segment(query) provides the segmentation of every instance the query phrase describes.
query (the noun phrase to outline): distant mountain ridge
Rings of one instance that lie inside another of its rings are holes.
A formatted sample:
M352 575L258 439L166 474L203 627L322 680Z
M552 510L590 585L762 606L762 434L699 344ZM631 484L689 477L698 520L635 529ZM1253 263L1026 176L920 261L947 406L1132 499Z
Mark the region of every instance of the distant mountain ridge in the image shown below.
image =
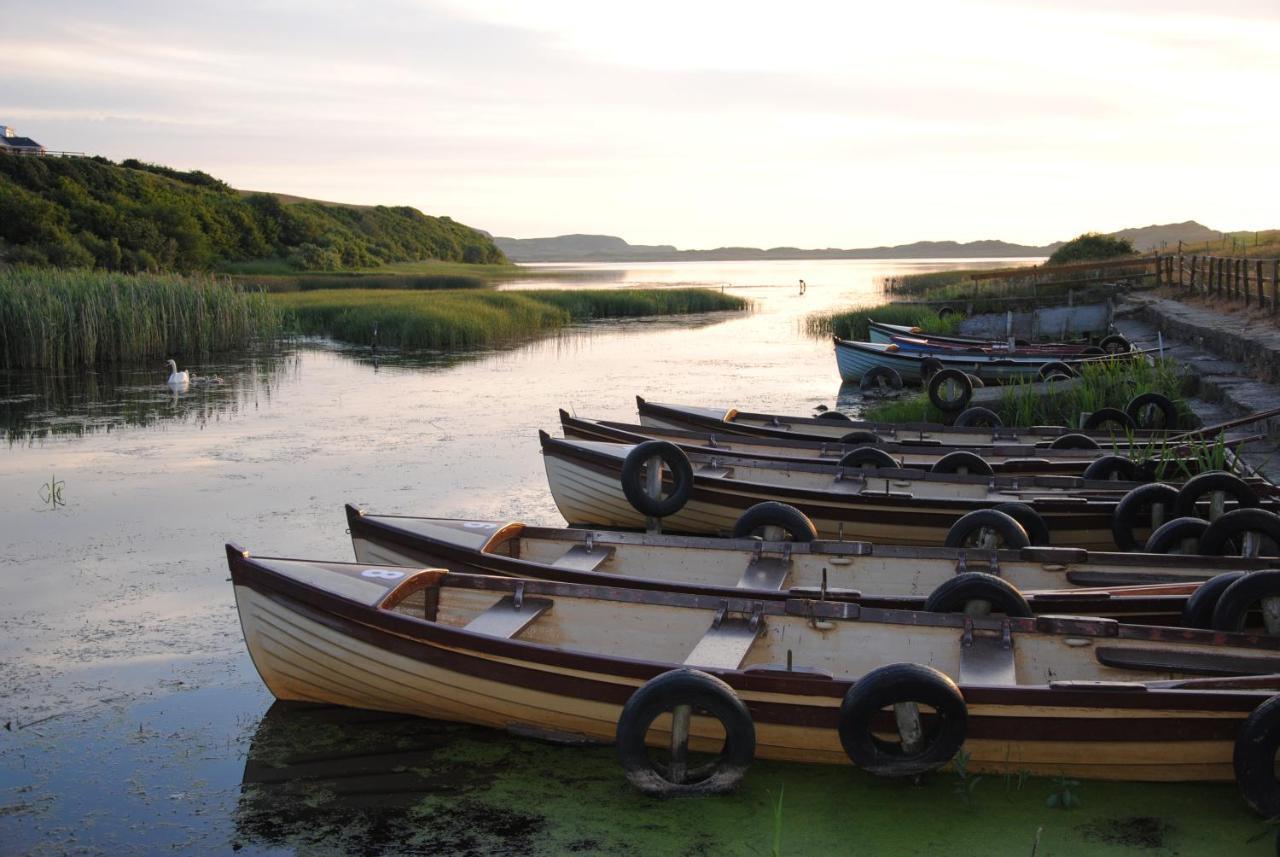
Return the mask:
M996 240L982 240L969 242L941 241L921 241L901 245L851 249L831 248L827 249L727 247L703 250L681 250L672 245L633 245L616 236L584 234L573 234L555 237L520 239L494 236L493 242L514 262L609 262L655 261L833 259L1046 257L1062 245L1062 241L1042 246L1023 245ZM1132 240L1139 251L1144 252L1179 241L1189 242L1214 240L1223 234L1193 221L1183 223L1156 225L1123 230L1110 234Z

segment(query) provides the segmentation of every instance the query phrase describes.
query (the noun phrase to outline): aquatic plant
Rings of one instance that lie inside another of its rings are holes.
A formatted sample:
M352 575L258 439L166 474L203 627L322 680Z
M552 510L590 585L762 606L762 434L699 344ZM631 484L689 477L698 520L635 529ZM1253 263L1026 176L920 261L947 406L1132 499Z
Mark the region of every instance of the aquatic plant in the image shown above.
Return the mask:
M824 338L834 335L846 339L865 341L869 334L869 322L873 320L885 323L912 326L931 333L950 333L958 326L960 318L957 314L941 319L932 308L921 305L892 303L879 306L815 313L805 319L805 333L816 338Z
M79 269L66 270L25 267L0 267L0 369L86 367L167 357L177 354L192 355L243 348L255 340L274 337L280 330L280 313L262 294L238 288L225 279L206 275L131 275Z
M745 299L705 289L602 290L460 291L412 291L343 289L300 292L272 295L270 300L288 314L292 326L301 333L327 336L357 344L448 349L485 347L526 340L578 321L744 309L749 305Z

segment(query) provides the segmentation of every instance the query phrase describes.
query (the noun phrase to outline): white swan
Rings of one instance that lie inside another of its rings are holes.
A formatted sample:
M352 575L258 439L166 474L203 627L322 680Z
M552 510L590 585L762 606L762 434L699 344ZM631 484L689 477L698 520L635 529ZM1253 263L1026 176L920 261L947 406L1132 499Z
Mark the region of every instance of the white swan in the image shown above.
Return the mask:
M190 379L188 371L184 370L180 372L177 369L177 365L175 361L171 359L166 361L171 373L167 380L167 384L171 386L185 386L189 383Z

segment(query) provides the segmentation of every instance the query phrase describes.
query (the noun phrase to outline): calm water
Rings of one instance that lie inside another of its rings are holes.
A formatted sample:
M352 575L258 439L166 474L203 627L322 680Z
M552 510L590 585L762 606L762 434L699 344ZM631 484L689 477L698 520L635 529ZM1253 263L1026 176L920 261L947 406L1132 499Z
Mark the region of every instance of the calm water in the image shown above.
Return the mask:
M876 280L885 274L977 263L808 261L804 262L611 265L530 282L536 287L706 285L749 297L753 312L589 325L518 349L460 355L371 355L324 342L302 343L272 353L226 356L190 369L224 382L173 395L159 366L71 377L0 376L0 412L7 442L0 457L0 747L0 852L89 850L320 853L404 851L404 821L428 805L448 820L420 852L625 851L626 831L591 829L585 817L540 815L528 804L495 822L483 809L542 765L577 765L573 752L435 724L327 723L320 731L303 716L272 708L244 652L221 548L230 539L260 554L346 559L352 555L341 512L347 500L381 511L562 524L547 491L535 433L556 428L558 407L601 418L633 419L636 393L656 400L720 403L793 413L835 403L841 387L829 344L802 335L804 316L826 308L876 302ZM299 731L313 741L284 755L322 761L359 737L374 744L363 781L278 771L258 764L278 733L296 740ZM628 802L607 754L587 754L565 781ZM768 830L744 838L732 818L700 848L766 854ZM407 740L413 753L428 753L408 782L386 785L383 752L400 753ZM1227 786L1202 791L1240 834L1258 832ZM672 837L685 837L689 810L671 810L658 825ZM503 776L485 767L501 758ZM1168 801L1191 793L1172 789Z

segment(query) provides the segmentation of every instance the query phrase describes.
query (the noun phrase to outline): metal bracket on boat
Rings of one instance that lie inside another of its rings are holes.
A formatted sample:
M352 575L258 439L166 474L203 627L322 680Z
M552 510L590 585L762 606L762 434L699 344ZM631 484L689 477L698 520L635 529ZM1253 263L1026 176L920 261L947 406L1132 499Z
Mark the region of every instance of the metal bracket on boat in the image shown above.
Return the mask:
M713 448L717 448L719 445L716 438L716 434L711 434L708 438L706 446Z
M955 566L955 574L958 575L968 572L967 556L967 552L962 550L957 559Z
M995 576L1000 576L1001 571L999 561L997 550L991 550L989 557L989 573Z
M516 584L513 597L513 605L515 610L518 611L522 609L524 600L525 585L525 581L518 581Z
M751 631L757 631L763 621L763 613L764 605L762 601L752 602L747 625ZM711 625L711 629L719 629L728 617L730 609L728 600L721 602L713 618Z
M714 615L711 626L714 630L720 628L728 613L728 601L723 601Z
M587 552L589 553L593 551L594 547L594 542L593 533L588 532L585 537L584 545Z

